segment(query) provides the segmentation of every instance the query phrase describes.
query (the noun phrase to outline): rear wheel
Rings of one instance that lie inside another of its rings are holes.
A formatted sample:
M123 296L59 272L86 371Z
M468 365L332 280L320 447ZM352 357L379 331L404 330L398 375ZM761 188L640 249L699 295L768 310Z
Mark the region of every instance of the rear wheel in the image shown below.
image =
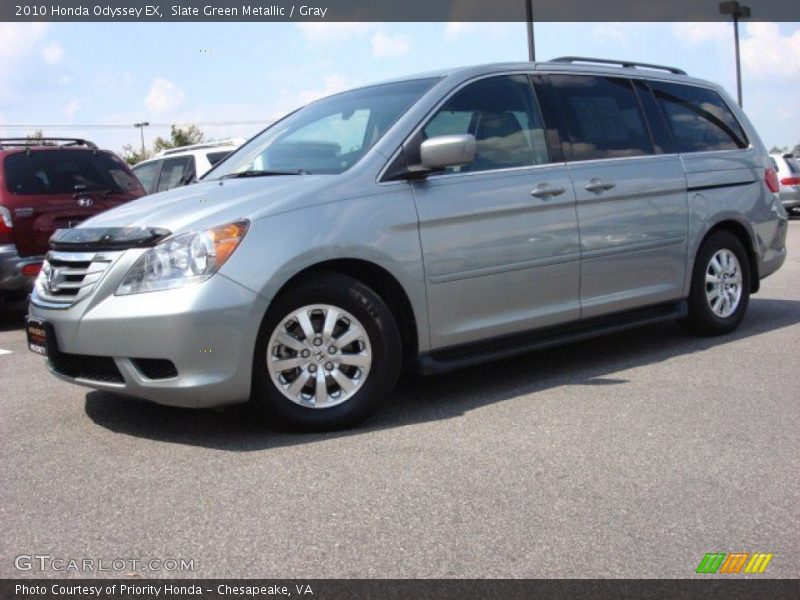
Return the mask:
M0 291L0 300L4 301L7 303L16 303L26 301L30 293L26 288L22 290Z
M716 335L728 333L736 329L744 317L749 302L750 286L750 263L746 252L739 238L727 231L716 231L703 242L697 254L692 279L690 295L688 301L690 315L681 323L691 331L703 335Z
M304 429L324 430L348 427L360 422L378 409L395 385L401 362L400 336L391 312L379 296L355 279L340 274L320 274L306 280L277 298L266 316L259 333L254 359L252 403L259 412Z

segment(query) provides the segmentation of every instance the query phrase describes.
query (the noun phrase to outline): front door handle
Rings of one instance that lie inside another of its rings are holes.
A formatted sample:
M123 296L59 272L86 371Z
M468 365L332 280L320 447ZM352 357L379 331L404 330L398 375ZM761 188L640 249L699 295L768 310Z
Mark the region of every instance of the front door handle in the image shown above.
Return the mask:
M609 182L605 182L597 178L593 178L589 183L584 186L585 190L592 192L599 193L610 190L614 188L616 184Z
M564 187L553 187L546 183L540 183L535 189L530 192L532 196L539 198L546 199L553 196L557 196L562 194L566 191Z

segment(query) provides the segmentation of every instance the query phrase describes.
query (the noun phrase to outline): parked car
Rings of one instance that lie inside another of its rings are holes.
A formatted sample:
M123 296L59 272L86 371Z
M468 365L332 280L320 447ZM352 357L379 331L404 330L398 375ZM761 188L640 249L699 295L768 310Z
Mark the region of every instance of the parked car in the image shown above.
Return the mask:
M468 67L409 77L333 95L304 107L267 128L191 188L175 189L98 216L76 228L58 232L32 297L28 324L29 348L46 356L50 371L66 381L178 406L205 407L247 401L264 414L310 429L340 428L358 423L387 400L403 365L425 373L445 371L585 337L675 318L695 333L712 335L732 332L743 319L751 293L785 262L787 217L779 201L777 176L753 126L722 88L669 67L611 63L589 65L567 58L548 62ZM67 274L80 281L85 272L90 284L63 288Z
M780 182L780 188L779 193L781 202L789 214L800 214L800 161L792 154L770 154Z
M240 146L244 140L224 140L174 148L161 151L153 158L139 163L133 167L133 171L146 190L148 194L164 191L196 181Z
M56 229L73 227L89 217L143 195L144 191L125 163L113 153L99 149L92 143L82 139L60 138L32 139L2 138L0 142L0 296L9 299L22 299L30 292L48 249L48 239Z

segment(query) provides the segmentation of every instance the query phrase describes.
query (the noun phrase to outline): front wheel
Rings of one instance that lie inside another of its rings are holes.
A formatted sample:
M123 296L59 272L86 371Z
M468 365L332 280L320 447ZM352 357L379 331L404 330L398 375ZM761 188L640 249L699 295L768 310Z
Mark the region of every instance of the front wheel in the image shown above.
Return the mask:
M394 388L401 364L401 345L398 329L390 310L376 293L356 280L341 274L320 274L306 280L278 297L266 316L259 333L254 359L252 403L259 412L303 429L316 430L340 429L357 424L375 411Z
M691 331L703 335L716 335L728 333L736 329L742 320L748 306L750 291L750 263L746 252L740 240L728 231L717 231L704 241L697 254L693 271L690 294L688 301L689 315L681 324Z

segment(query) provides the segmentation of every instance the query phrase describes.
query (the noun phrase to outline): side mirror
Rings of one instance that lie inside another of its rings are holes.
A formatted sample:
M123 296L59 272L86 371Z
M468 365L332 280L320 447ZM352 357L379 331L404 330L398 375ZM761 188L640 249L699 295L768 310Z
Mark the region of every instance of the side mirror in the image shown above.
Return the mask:
M436 170L468 164L474 161L476 152L476 141L474 136L469 134L451 135L433 137L422 142L420 150L421 167L430 170Z

